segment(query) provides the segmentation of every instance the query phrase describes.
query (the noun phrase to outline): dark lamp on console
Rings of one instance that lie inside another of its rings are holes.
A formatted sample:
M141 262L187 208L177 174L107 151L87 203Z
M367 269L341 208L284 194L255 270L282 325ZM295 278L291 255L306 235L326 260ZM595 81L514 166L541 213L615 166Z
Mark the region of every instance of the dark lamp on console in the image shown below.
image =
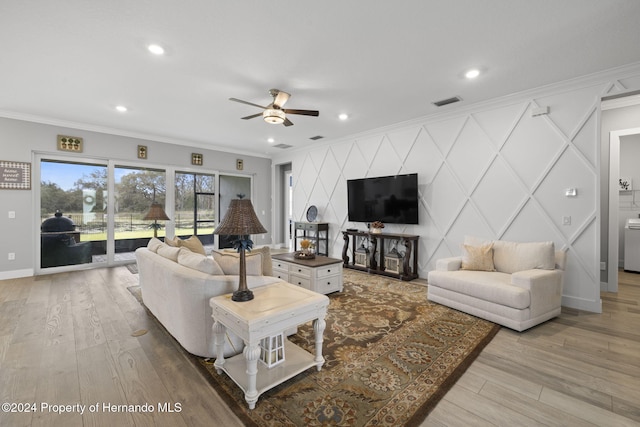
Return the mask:
M237 240L234 243L234 248L239 252L239 285L238 290L233 293L232 301L248 301L254 298L252 291L248 289L246 281L246 269L245 250L251 251L253 244L248 235L266 233L267 231L262 225L258 219L250 199L232 199L231 201L228 210L224 218L212 234L237 236Z
M156 222L159 220L163 221L170 220L170 219L165 212L162 206L158 203L153 201L149 210L143 219L144 220L152 220L155 222L151 226L154 230L154 237L158 238L157 237L157 230L162 226Z

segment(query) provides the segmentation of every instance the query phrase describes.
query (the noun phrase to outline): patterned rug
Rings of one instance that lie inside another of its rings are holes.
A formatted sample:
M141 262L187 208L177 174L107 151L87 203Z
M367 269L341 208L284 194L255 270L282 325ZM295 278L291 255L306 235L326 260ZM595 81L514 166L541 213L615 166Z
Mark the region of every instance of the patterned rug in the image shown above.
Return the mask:
M224 374L218 376L211 360L191 356L206 373L210 382L247 426L408 426L419 425L501 327L494 324L428 301L426 297L427 287L346 269L343 292L331 294L324 336L323 354L326 361L321 371L310 369L260 396L254 410L249 410L240 389ZM298 327L298 333L288 339L313 353L314 332L311 323Z

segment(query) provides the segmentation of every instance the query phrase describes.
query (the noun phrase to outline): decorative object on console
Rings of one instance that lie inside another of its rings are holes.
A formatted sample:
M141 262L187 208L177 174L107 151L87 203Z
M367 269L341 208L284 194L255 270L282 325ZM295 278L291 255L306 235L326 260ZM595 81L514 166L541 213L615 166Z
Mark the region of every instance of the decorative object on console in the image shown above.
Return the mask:
M371 232L374 233L381 233L382 231L382 229L386 226L380 221L373 221L375 222L371 223Z
M163 208L160 204L155 201L155 194L154 199L149 210L143 219L144 220L152 220L155 222L150 226L154 231L154 237L157 238L157 231L162 225L157 223L158 220L165 221L170 220L170 219L165 212Z
M314 205L312 205L307 209L306 216L308 222L313 222L316 220L318 212L317 207Z
M251 251L254 242L248 236L252 234L261 234L267 232L258 219L250 199L246 199L240 198L231 200L228 210L224 218L215 230L213 234L238 236L233 245L239 254L239 287L233 294L232 301L248 301L254 298L252 291L248 289L246 278L246 267L245 250Z
M360 247L356 250L354 263L359 266L366 267L368 262L369 256L369 249L364 246L363 242Z
M403 262L403 257L397 250L395 246L384 256L385 267L385 271L389 271L397 274L401 274Z

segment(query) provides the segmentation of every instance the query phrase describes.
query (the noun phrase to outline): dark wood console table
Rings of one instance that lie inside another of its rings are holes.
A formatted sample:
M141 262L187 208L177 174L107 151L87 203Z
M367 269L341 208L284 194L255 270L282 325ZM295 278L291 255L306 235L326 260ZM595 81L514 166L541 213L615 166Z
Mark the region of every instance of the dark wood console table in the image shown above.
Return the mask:
M412 280L418 278L418 244L419 236L415 235L398 234L390 233L373 233L366 231L342 231L344 240L344 244L342 253L343 265L344 267L397 278L406 281ZM406 250L402 261L402 268L399 273L387 271L385 267L385 240L396 240L401 242L405 246ZM363 266L355 264L357 239L358 237L368 238L371 244L367 266Z

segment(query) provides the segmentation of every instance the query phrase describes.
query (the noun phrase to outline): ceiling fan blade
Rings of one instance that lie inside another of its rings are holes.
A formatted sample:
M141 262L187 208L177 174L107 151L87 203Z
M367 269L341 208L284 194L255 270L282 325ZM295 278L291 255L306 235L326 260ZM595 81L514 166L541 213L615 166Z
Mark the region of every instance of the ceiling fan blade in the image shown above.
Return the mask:
M264 109L268 108L260 105L249 102L234 98L229 98L230 101L232 101L241 103L253 106Z
M274 97L273 105L280 107L282 110L282 108L289 98L290 96L291 95L285 92L273 89L271 90L273 91L277 91L277 93Z
M295 114L302 115L315 116L319 116L319 111L313 110L308 110L288 109L284 109L283 111L287 114Z
M283 125L289 127L287 126L292 126L293 124L293 122L292 122L287 118L286 117L283 123Z
M263 113L258 113L256 114L251 115L244 117L241 118L244 120L246 120L258 117L263 115Z

